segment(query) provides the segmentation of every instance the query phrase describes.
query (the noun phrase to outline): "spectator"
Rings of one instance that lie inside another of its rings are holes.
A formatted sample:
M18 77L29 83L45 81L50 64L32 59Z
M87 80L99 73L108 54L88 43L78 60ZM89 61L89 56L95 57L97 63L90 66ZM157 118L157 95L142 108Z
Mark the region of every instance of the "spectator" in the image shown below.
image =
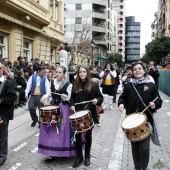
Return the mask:
M153 77L154 80L156 85L157 85L158 88L158 79L160 75L158 70L155 66L153 61L151 61L153 60L149 61L148 66L148 74Z
M19 70L23 69L22 70L27 68L25 64L23 62L23 57L21 56L20 55L17 59L18 62L19 60L19 64L17 68Z
M35 71L34 72L33 65L31 65L28 67L29 75L29 76L33 75Z
M36 71L37 72L39 67L42 66L38 63L40 62L39 58L37 58L36 57L35 62L33 66L34 71Z
M3 58L2 60L3 64L2 65L2 69L5 70L6 73L9 73L10 71L10 69L8 63L8 61L9 63L8 58Z
M12 71L14 74L14 75L15 80L18 76L18 70L19 62L15 60L13 64Z

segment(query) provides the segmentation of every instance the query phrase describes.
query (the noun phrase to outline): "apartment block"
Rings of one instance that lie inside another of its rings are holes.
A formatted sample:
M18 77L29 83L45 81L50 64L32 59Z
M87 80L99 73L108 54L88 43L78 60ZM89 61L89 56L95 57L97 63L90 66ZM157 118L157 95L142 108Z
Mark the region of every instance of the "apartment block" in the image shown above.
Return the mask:
M93 58L92 64L99 66L103 65L105 64L107 55L112 53L112 17L111 4L111 0L80 0L82 1L74 0L64 0L65 6L64 5L65 10L64 18L65 30L65 38L69 45L77 52L92 56Z
M117 22L114 23L118 25L114 25L114 29L118 32L113 35L116 36L115 39L116 40L115 45L119 46L118 47L116 53L118 53L122 55L122 61L125 62L125 0L112 0L112 8L114 12L114 13L117 17ZM117 26L117 30L116 28Z
M23 56L27 62L32 58L39 58L46 61L58 61L57 54L57 50L61 42L65 42L64 39L64 24L63 26L64 20L64 7L63 0L9 0L5 1L0 1L0 60L6 56L12 62L17 59L18 56Z

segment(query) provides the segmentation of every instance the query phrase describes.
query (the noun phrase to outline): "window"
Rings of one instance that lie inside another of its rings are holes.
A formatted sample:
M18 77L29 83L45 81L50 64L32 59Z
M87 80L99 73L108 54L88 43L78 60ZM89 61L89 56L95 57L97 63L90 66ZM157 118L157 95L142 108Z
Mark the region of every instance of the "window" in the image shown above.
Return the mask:
M0 62L3 58L8 57L7 54L7 35L6 34L0 33Z
M50 18L52 18L58 20L58 9L59 1L57 0L55 0L55 4L53 4L53 0L50 0L50 11L49 9L50 13ZM53 10L53 6L56 6L54 7L55 11Z
M82 10L82 4L76 4L76 10Z
M56 48L55 47L51 47L51 49L50 58L52 62L55 62L55 56Z
M80 38L82 34L82 32L80 31L76 31L75 33L75 37L78 38Z
M23 46L23 51L24 57L26 61L30 61L30 60L32 57L32 41L28 40L29 39L24 39Z
M76 18L76 19L75 23L78 24L82 24L82 18Z

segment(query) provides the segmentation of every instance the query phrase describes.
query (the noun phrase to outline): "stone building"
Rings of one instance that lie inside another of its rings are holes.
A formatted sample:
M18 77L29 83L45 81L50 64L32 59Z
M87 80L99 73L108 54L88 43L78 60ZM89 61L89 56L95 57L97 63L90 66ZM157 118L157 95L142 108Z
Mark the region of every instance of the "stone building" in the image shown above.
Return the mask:
M58 61L57 52L57 48L58 50L60 44L64 42L64 29L63 24L64 16L63 18L64 12L64 7L63 0L1 0L0 3L0 62L5 56L12 62L17 59L18 56L24 56L26 61L30 61L31 58L40 58L40 60L50 61Z

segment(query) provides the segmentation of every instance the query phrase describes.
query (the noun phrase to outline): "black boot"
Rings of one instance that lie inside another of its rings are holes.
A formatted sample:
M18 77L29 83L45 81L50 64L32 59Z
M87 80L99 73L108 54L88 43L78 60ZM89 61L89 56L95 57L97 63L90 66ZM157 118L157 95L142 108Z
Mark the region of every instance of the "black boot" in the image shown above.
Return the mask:
M76 160L73 165L73 168L77 168L83 161L83 156L77 156Z
M85 155L85 159L84 164L85 166L89 166L90 164L90 155L88 154L89 155Z

